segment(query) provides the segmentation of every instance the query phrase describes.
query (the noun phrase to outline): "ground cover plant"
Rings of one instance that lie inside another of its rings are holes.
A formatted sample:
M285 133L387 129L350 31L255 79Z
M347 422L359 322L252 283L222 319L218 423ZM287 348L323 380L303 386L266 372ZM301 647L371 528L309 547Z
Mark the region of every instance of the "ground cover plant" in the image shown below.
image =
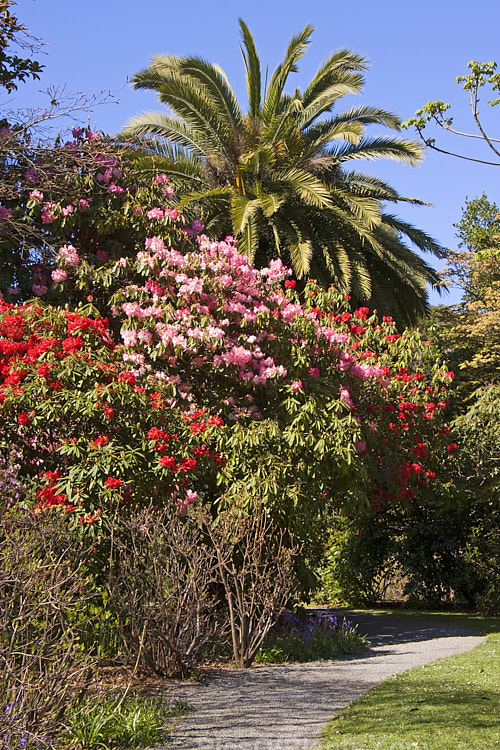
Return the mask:
M80 750L96 750L106 748L142 748L157 745L169 739L173 718L183 714L188 708L187 704L180 700L169 700L133 693L126 693L114 690L111 694L101 690L95 696L90 695L84 703L76 707L73 714L70 713L64 728L64 742Z
M353 703L332 720L325 731L323 746L324 750L345 750L358 747L367 750L374 748L411 747L420 750L440 750L497 747L500 742L500 622L499 618L438 613L414 613L428 620L459 624L489 635L486 642L471 651L410 670L387 680Z
M368 641L347 618L340 618L327 612L300 610L292 611L284 611L264 641L256 656L256 663L270 663L301 662L332 659L341 655L361 653L369 648Z

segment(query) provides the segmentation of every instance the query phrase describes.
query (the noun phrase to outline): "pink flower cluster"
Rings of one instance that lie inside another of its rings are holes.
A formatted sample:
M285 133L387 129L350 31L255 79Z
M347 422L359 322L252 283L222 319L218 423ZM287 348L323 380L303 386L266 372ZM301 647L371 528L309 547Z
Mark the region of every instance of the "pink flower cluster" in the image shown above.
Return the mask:
M77 251L75 247L71 245L65 245L59 249L57 256L64 264L69 266L74 265L74 266L78 265L79 261L79 256Z

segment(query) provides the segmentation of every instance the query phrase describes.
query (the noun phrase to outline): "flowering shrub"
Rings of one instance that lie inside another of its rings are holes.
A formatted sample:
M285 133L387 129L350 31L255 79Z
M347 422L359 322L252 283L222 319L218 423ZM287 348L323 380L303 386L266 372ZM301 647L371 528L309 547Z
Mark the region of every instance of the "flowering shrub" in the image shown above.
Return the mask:
M69 302L74 306L92 292L104 315L108 293L97 296L93 287L93 271L109 262L133 255L141 249L152 225L165 237L177 226L182 226L185 232L178 235L178 239L196 234L204 227L198 220L190 224L171 206L164 205L173 198L173 190L166 175L144 176L132 172L126 157L126 147L120 146L90 129L73 128L73 140L56 143L49 147L32 145L29 139L25 142L19 131L5 127L0 130L0 167L2 171L2 184L0 188L0 292L7 301L14 302L39 297L55 302Z
M212 420L203 413L183 419L178 410L166 409L165 389L160 381L152 390L137 385L135 375L121 366L121 358L110 336L106 319L33 304L16 307L0 302L0 409L3 417L0 440L4 449L15 446L20 458L20 473L31 480L36 493L36 507L42 509L57 506L70 514L75 522L89 526L100 521L103 513L109 513L133 500L137 503L175 501L182 509L206 491L221 458L210 446L213 434L220 425L220 419Z
M85 527L95 525L117 503L175 500L182 509L198 498L205 502L252 507L261 501L277 522L288 527L312 551L322 530L321 512L327 507L380 510L388 503L410 503L417 493L448 475L457 445L447 438L444 417L451 374L438 365L433 349L416 332L398 333L390 317L379 322L366 308L348 310L349 301L310 282L300 299L289 271L277 260L258 272L238 252L231 237L220 243L199 235L201 222L188 223L173 205L167 176L159 174L146 185L129 184L126 165L101 148L91 165L71 176L71 185L86 188L68 204L35 188L26 205L31 220L47 227L53 252L43 270L31 267L41 298L71 302L72 310L4 303L0 316L0 401L5 423L0 440L23 451L24 472L35 480L38 507L62 506ZM70 153L100 144L93 134L77 132Z
M149 238L135 261L127 261L128 272L143 282L126 285L112 297L112 312L122 319L123 360L136 377L165 384L173 404L189 409L202 407L218 413L231 428L218 433L219 452L228 460L219 482L226 498L261 498L269 509L276 505L283 516L295 516L301 526L330 500L356 507L369 499L377 511L388 501L412 500L417 489L428 485L449 465L456 446L448 442L443 417L447 405L446 388L454 375L436 364L431 347L416 334L398 334L391 318L380 322L364 308L349 313L333 290L324 291L310 283L306 290L305 304L301 304L288 275L279 260L260 272L252 268L229 240L221 244L199 237L197 250L181 253L157 237Z

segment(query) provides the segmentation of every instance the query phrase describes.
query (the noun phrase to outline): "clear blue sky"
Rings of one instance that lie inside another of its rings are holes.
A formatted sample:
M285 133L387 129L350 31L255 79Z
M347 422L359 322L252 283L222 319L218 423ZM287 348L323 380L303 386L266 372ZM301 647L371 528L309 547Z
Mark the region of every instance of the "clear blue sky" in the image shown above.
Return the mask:
M161 53L182 55L195 54L223 66L241 102L245 102L244 72L239 47L238 17L242 16L254 35L261 59L271 72L282 57L290 37L310 22L315 28L311 46L299 64L299 72L291 77L293 87L303 87L331 51L348 46L370 59L364 92L359 102L386 107L406 119L432 98L452 103L457 127L474 132L466 95L455 82L456 75L467 73L468 60L500 61L500 0L422 0L413 3L408 0L359 0L349 3L332 0L180 0L86 0L77 3L66 0L17 0L17 16L47 44L42 61L46 67L40 82L22 85L9 107L36 105L39 89L65 84L69 91L110 90L119 98L119 103L100 106L91 116L91 125L108 132L116 132L135 113L157 107L154 94L132 91L126 78L146 66L151 55ZM456 246L453 226L467 197L472 198L485 191L490 200L500 203L500 167L488 167L429 152L423 165L416 169L387 162L358 166L388 180L399 192L431 202L434 207L403 207L397 213L432 235L447 248ZM500 138L500 106L491 111L484 96L484 107L492 134ZM447 144L472 152L470 141L455 139ZM490 159L487 147L474 152L481 158ZM346 97L343 107L352 102Z

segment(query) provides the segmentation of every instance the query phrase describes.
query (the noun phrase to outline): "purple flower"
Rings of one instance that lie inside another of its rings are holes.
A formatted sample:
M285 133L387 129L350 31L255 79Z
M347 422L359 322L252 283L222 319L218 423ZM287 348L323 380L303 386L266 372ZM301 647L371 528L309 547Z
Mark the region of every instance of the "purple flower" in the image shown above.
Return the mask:
M37 170L32 167L31 167L26 170L26 171L24 175L25 182L28 183L37 184L40 180L40 176Z

